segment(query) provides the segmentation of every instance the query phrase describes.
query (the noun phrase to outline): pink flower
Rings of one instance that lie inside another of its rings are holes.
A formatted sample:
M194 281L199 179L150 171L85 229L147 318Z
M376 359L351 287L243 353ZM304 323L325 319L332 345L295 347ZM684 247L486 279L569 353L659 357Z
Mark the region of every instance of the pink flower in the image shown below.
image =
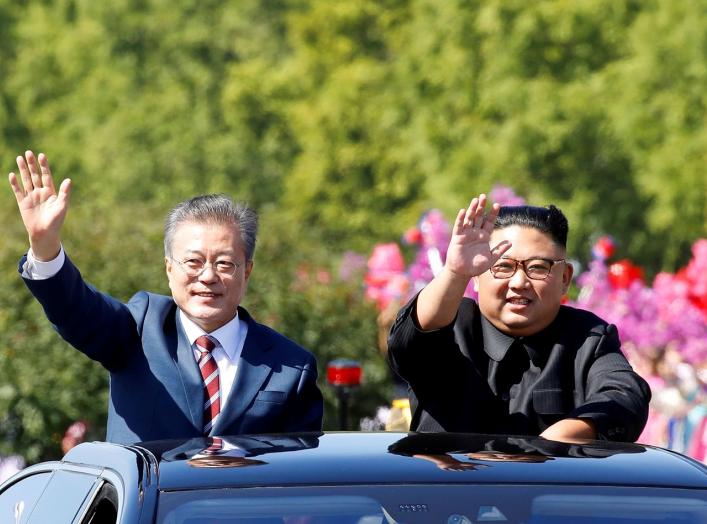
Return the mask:
M379 310L384 311L393 300L405 300L410 286L404 271L404 261L399 246L394 243L376 245L371 256L368 261L368 271L365 277L366 289L366 297L375 301Z
M503 206L520 206L526 204L526 200L515 193L510 187L502 185L495 185L489 193L489 200L492 202L496 202Z
M422 216L419 223L419 229L422 235L422 246L430 248L436 248L445 252L448 246L451 236L451 229L449 224L444 218L440 210L436 209L432 209Z
M394 243L388 243L384 244L377 244L374 248L373 252L367 264L370 273L395 273L404 271L404 262L402 254L398 245Z
M686 268L672 274L664 272L657 275L651 288L642 282L640 269L628 260L607 267L603 259L598 258L590 263L589 270L578 277L577 282L581 287L579 296L574 306L590 310L606 320L617 325L622 342L629 347L633 346L638 353L648 355L669 347L675 349L686 362L696 365L707 362L707 316L695 301L702 299L694 293L701 288L693 282L694 277L702 281L704 273L692 269L707 265L707 250L704 241L700 239L693 248L694 256Z
M340 280L347 282L354 278L366 268L367 262L365 256L351 251L346 251L342 257L339 269L339 276Z

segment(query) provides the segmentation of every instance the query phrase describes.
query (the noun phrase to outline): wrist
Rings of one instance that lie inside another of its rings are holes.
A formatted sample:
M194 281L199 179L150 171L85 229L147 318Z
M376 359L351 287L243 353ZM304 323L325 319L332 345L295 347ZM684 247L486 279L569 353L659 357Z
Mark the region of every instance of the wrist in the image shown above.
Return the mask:
M447 287L453 289L467 290L466 289L473 275L463 273L455 270L445 265L438 276L445 281Z
M445 265L440 273L441 274L445 274L445 277L451 282L457 283L466 286L471 279L476 275L467 272L460 268L454 268L448 265Z
M61 248L61 244L60 240L41 240L30 238L30 248L35 259L41 262L48 262L53 260L60 254Z

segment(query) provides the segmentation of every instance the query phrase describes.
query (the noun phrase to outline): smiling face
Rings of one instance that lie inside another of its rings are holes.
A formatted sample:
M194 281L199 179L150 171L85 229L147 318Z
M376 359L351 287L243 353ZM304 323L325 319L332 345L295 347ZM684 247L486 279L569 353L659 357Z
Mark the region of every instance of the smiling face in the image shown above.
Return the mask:
M491 323L501 331L512 336L527 336L537 333L549 325L557 315L562 299L569 287L573 271L571 264L564 262L554 264L546 280L530 280L520 266L512 277L505 279L497 279L488 271L475 278L475 288L479 295L478 301L481 312ZM518 260L537 258L556 260L565 259L565 249L554 242L550 236L533 228L515 225L493 231L489 245L495 245L504 240L510 241L512 246L502 257Z
M228 224L192 222L183 222L175 230L171 245L171 255L173 259L165 258L167 276L174 301L187 317L208 333L221 327L235 317L239 305L245 293L252 268L252 261L247 261L243 244L236 226ZM189 277L177 261L182 262L191 259L203 261L206 265L202 273L195 277ZM233 262L239 265L232 276L217 273L212 265L219 261Z

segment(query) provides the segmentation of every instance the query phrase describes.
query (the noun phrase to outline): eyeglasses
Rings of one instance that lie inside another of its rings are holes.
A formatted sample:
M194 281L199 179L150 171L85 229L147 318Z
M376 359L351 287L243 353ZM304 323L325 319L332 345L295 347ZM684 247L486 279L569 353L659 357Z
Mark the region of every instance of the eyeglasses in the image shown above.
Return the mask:
M200 276L205 271L208 266L210 266L214 272L220 276L227 277L233 276L237 270L241 265L243 264L225 260L218 260L212 263L207 263L201 259L195 258L188 259L181 261L177 260L170 256L169 258L178 265L188 277L193 278Z
M560 259L556 260L541 258L534 258L523 260L516 260L508 258L501 258L490 270L495 279L510 279L515 273L520 265L528 278L534 280L546 280L555 264L565 262L567 259Z

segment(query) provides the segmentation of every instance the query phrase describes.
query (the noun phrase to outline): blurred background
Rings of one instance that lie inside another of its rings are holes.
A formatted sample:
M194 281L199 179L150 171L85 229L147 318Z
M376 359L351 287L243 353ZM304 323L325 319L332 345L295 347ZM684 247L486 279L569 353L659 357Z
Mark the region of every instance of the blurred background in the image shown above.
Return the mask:
M63 237L65 248L90 283L126 302L139 288L168 294L162 255L162 219L173 204L199 193L224 192L253 205L261 214L261 230L250 287L244 305L258 318L312 350L318 357L326 406L325 429L338 429L337 394L325 381L327 363L339 357L358 361L364 377L350 397L351 426L384 429L392 401L402 394L385 363L385 331L397 306L428 280L444 255L448 221L479 192L495 190L500 202L556 203L570 220L569 252L579 276L567 302L593 310L619 326L627 354L654 388L651 432L643 440L704 458L705 366L707 355L707 217L707 3L703 0L537 0L232 0L110 0L0 0L0 162L5 173L16 169L14 158L28 148L47 154L57 179L73 178L74 194ZM0 200L0 220L4 225L0 262L0 469L57 457L78 439L104 439L108 374L59 340L15 270L28 245L9 184Z

